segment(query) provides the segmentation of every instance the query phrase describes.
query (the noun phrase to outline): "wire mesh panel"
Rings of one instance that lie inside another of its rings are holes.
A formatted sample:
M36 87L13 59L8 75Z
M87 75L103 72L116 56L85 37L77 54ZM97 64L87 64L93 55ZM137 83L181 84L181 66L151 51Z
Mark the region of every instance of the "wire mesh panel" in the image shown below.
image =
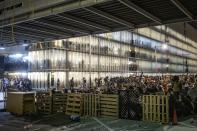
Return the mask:
M169 96L163 95L144 95L142 100L143 110L143 121L159 122L164 123L168 123L169 121Z
M119 117L122 119L128 119L129 117L129 107L130 105L128 97L128 92L124 91L119 91Z
M140 100L140 95L137 91L131 90L120 90L119 93L119 106L120 104L119 111L119 117L123 119L129 119L136 120L140 120L142 112L141 106L139 102Z

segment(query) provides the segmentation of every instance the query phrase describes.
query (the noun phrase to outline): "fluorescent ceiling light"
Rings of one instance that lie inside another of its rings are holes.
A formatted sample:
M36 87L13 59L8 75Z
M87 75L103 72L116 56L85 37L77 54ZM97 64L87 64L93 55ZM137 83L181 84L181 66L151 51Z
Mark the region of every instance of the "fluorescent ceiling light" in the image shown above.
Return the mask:
M162 49L167 49L168 47L168 45L167 44L163 44L162 47Z
M23 56L23 54L12 54L14 55L10 55L10 57L15 58L19 58Z
M0 50L4 50L5 48L4 47L0 47Z
M25 47L29 45L27 44L22 44L22 46L26 46Z

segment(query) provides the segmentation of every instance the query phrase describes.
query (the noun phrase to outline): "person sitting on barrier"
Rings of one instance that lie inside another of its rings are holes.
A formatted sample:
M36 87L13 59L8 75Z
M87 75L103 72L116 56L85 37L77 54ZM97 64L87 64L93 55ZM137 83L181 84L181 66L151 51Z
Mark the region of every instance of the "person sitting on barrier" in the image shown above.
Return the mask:
M185 80L182 80L182 91L181 92L185 94L188 94L189 88L192 88L189 86L191 86L189 81L191 81L189 79L185 78Z
M70 91L73 92L74 92L74 78L72 77L69 83L70 85Z
M102 78L99 78L98 81L98 87L102 86Z
M85 77L83 77L82 82L83 80L82 85L82 91L84 92L88 92L87 81ZM91 83L90 82L90 84L91 84Z
M162 87L162 82L160 81L156 82L155 81L156 89L157 92L162 92L163 86Z
M169 88L167 80L163 80L162 83L162 89L165 95L169 94L168 93L168 90Z
M58 77L57 82L57 89L60 90L60 79Z
M182 85L180 81L179 80L179 76L174 76L172 80L172 86L174 94L176 98L177 101L179 98L180 92L182 88Z
M99 87L98 80L96 77L94 81L96 87Z
M153 94L157 92L156 85L154 80L151 80L151 81L147 83L146 95L147 94Z

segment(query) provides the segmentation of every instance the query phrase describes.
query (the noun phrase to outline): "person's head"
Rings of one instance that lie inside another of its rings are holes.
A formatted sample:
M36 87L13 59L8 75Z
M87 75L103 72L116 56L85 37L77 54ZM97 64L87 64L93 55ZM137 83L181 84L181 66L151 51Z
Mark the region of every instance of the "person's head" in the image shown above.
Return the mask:
M179 76L174 76L172 80L175 82L178 82L179 80Z

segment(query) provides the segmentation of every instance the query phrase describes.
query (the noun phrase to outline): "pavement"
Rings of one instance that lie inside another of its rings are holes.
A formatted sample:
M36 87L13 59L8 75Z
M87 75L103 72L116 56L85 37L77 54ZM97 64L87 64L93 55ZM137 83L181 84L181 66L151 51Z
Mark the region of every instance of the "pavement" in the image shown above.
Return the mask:
M103 118L85 117L81 118L80 122L74 122L70 120L68 116L67 117L64 113L60 113L58 114L45 116L36 114L34 114L30 116L15 116L7 112L0 112L0 131L53 131L197 131L197 118L196 116L192 116L189 118L183 121L179 122L179 124L175 126L169 125L163 125L159 123L154 123L139 121L128 120L118 119Z
M0 131L50 131L51 129L66 125L70 123L72 123L72 121L70 121L68 116L66 116L63 112L63 114L61 113L53 115L46 115L36 114L32 114L28 116L16 116L11 114L7 112L0 112Z
M185 121L180 122L179 124L174 126L172 125L163 125L159 123L152 123L140 121L127 120L119 119L98 118L97 118L89 118L85 119L82 119L81 122L72 124L66 126L55 128L49 131L197 131L197 119L189 119Z
M100 118L99 118L83 118L80 122L68 125L56 128L55 128L49 131L162 131L163 127L163 125L156 123L148 123L140 121L136 121L119 119Z
M197 116L192 116L189 118L185 120L178 123L179 124L174 126L170 125L163 125L159 123L154 123L139 121L127 120L119 119L101 118L89 117L85 117L81 118L80 122L74 122L70 120L68 116L67 116L63 113L61 113L53 115L45 115L33 114L29 116L15 116L7 112L0 112L0 131L54 131L197 131Z

